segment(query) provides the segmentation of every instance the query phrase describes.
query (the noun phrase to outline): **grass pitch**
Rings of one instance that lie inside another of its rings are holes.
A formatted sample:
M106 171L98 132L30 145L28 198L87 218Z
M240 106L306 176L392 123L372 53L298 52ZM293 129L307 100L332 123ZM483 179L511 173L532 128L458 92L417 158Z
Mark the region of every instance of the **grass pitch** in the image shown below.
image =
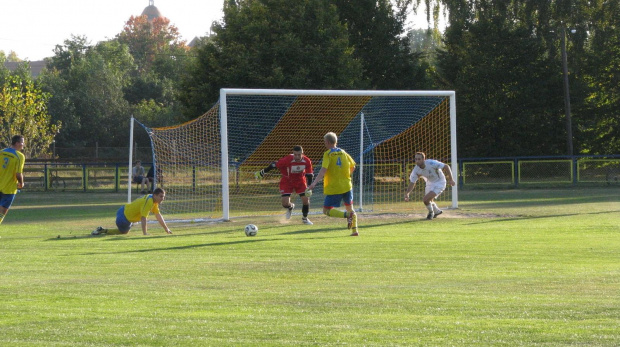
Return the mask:
M287 223L278 217L240 219L220 224L170 225L175 234L167 236L157 224L150 225L151 236L142 236L138 227L125 236L90 237L88 233L98 225L113 226L115 211L125 199L123 195L72 193L20 193L0 229L0 345L7 346L327 346L496 345L509 346L620 345L620 189L560 189L544 190L462 191L459 210L449 210L434 221L425 221L420 201L412 203L412 214L360 215L361 237L349 237L343 220L313 215L314 226L301 225L298 215ZM245 237L242 227L251 222L260 227L258 237Z

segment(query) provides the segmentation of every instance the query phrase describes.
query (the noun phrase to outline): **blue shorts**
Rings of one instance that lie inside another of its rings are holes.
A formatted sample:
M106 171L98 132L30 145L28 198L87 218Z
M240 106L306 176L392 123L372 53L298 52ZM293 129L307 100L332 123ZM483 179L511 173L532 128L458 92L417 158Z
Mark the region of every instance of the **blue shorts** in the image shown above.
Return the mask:
M325 208L329 208L340 207L340 202L343 201L345 206L349 206L352 205L353 199L353 195L352 190L342 194L328 195L326 195L324 201L324 206Z
M15 197L15 194L8 194L0 193L0 205L8 210L11 206Z
M118 228L121 233L128 233L132 225L132 223L128 221L125 215L124 214L124 206L117 211L116 222L116 224Z

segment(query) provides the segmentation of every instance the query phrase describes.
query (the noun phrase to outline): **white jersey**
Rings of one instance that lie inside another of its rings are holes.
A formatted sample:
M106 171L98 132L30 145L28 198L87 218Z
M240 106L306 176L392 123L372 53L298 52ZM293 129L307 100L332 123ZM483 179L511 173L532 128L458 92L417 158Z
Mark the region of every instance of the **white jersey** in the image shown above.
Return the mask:
M442 170L445 164L436 160L426 159L425 162L425 168L423 169L416 165L412 171L410 175L410 182L415 183L419 177L423 178L427 183L433 184L446 184L446 178Z

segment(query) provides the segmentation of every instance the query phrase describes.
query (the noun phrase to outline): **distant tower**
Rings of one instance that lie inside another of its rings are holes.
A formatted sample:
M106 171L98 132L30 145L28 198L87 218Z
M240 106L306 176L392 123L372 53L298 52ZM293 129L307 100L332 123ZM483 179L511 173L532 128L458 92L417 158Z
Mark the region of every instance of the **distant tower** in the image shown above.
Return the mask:
M163 17L158 9L154 5L154 0L149 0L149 6L148 6L143 10L142 15L146 15L149 23L153 23L151 22L156 18L158 18Z

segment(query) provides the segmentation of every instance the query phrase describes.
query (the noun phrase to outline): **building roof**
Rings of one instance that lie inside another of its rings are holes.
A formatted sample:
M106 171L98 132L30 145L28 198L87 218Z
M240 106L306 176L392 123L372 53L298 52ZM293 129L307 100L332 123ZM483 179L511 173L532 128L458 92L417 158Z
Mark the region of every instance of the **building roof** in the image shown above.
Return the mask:
M34 78L38 77L40 74L42 70L46 65L45 61L41 60L42 61L32 61L28 62L30 67L31 75ZM5 62L4 65L8 70L13 71L17 70L20 64L24 64L26 62Z
M143 16L146 15L148 19L149 22L152 22L155 18L159 18L162 17L162 16L159 10L155 6L151 4L144 9L142 13Z

